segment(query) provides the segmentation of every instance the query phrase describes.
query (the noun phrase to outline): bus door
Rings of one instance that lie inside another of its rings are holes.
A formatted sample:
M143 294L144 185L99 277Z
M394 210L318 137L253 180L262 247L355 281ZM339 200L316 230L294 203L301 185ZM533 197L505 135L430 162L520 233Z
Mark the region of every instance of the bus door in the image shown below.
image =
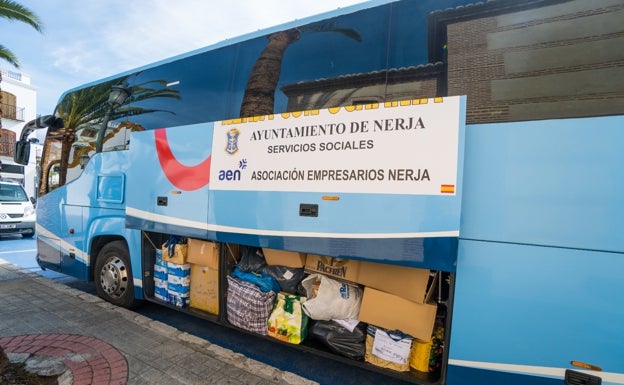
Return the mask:
M60 253L61 263L61 271L65 274L86 280L88 279L88 274L89 259L82 241L84 239L83 228L83 207L64 204L61 207L61 224L60 233L62 237Z

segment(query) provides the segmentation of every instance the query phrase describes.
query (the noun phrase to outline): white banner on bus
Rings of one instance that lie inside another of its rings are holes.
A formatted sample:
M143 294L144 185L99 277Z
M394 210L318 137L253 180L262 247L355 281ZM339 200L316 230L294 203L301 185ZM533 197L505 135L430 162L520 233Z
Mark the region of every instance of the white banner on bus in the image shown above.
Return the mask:
M332 108L217 122L214 128L210 184L212 190L371 193L427 195L454 195L456 190L460 123L460 97L449 97Z

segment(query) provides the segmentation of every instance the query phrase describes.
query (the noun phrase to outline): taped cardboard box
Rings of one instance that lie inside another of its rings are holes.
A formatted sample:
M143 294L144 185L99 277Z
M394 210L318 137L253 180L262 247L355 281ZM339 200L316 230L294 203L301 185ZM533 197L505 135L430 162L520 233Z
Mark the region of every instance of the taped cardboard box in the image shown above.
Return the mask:
M415 338L426 341L431 339L435 322L437 308L437 304L433 303L422 304L411 301L392 294L368 287L367 286L364 290L359 316L360 321L390 330L399 330Z
M417 303L428 303L435 288L435 279L437 275L432 275L430 270L408 267L352 260L309 254L306 260L305 270L309 273L321 273L336 279L352 282L393 294Z
M215 242L207 241L192 238L188 238L188 249L187 262L190 263L209 267L213 269L218 269L219 265L219 246Z
M305 269L307 273L320 273L335 279L357 283L358 274L361 262L356 260L352 260L320 255L308 254L306 258Z
M263 254L268 265L275 265L291 267L296 268L301 268L305 266L306 262L306 254L304 253L282 250L263 248Z
M365 361L377 366L397 371L410 371L410 365L409 365L412 346L414 341L412 337L405 335L400 332L381 329L368 324L365 344L366 348Z
M167 243L162 244L162 259L163 261L182 265L186 263L187 256L188 252L188 246L186 243L182 244L175 244L174 247L168 247Z
M210 267L192 263L190 269L190 297L189 306L198 309L217 315L219 312L219 277L218 270Z

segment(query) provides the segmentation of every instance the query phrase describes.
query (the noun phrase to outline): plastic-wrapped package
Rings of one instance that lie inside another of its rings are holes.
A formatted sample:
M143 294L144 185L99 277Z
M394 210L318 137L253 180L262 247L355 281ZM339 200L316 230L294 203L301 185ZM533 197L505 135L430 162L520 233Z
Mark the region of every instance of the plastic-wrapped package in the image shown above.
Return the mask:
M268 265L263 267L260 271L269 275L276 279L280 287L281 291L291 294L297 294L298 285L299 285L305 276L305 272L303 268L296 268L278 265Z
M266 265L266 261L261 248L249 246L240 246L241 257L237 264L237 268L245 272L258 272Z
M366 352L365 342L366 334L366 324L360 323L351 331L344 327L333 321L313 321L308 332L309 337L319 341L329 348L332 351L343 356L356 360L363 360Z
M362 290L360 287L351 285L337 281L321 274L312 274L303 280L302 284L306 291L306 296L308 299L303 305L304 310L312 319L319 320L344 319L358 319L360 307L362 299Z

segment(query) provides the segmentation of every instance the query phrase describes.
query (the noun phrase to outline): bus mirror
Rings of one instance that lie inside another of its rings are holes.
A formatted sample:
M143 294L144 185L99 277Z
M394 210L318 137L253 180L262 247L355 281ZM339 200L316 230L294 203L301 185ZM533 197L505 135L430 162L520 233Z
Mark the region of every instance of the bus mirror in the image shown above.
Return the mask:
M56 117L52 115L47 115L38 117L25 124L20 135L20 141L25 141L31 133L38 129L47 128L54 130L64 127L63 119Z
M35 126L37 128L43 128L47 127L54 130L54 129L58 129L63 127L63 120L60 118L56 117L53 115L47 115L45 116L41 116L36 119Z
M30 151L30 142L26 140L20 140L15 143L14 160L17 164L27 165L29 161Z

